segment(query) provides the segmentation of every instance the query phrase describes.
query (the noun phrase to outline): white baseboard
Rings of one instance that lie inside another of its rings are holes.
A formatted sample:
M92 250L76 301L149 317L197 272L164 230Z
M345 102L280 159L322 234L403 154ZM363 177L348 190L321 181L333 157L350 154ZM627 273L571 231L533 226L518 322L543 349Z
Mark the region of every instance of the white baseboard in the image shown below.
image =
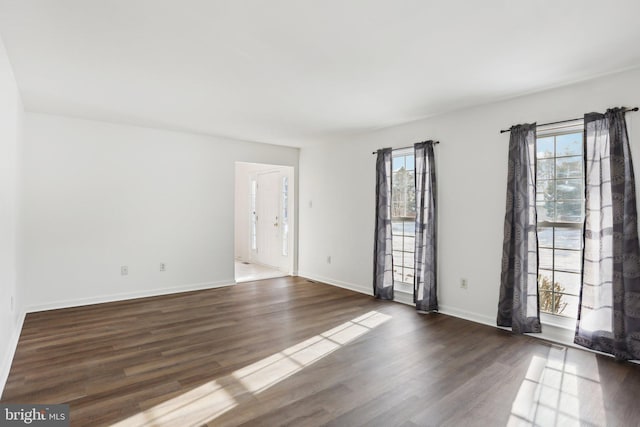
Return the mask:
M438 312L455 317L494 327L496 327L496 319L483 315L449 306L440 304Z
M81 306L134 299L164 295L185 292L215 288L233 285L237 282L232 278L226 280L185 285L167 288L161 288L137 292L113 294L87 298L57 301L44 304L32 305L26 308L27 313Z
M459 309L453 307L440 305L439 310L440 313L491 326L496 328L496 323L495 319L480 314ZM329 278L323 276L302 272L298 275L312 280L347 289L372 296L373 292L371 288L366 288L360 285ZM414 306L412 294L408 293L396 291L394 302Z
M438 312L447 315L500 329L509 330L509 328L501 328L496 325L496 319L488 316L446 305L440 304ZM552 324L545 323L543 326L543 333L539 334L528 334L529 336L540 338L560 344L577 348L585 349L574 344L572 334L565 329ZM354 284L309 273L301 272L300 276L316 281L339 287L369 295L373 294L372 290L359 285ZM396 290L394 302L400 303L412 306L414 305L411 293L401 292Z
M346 289L365 294L370 296L374 295L372 289L351 283L329 278L313 274L308 274L304 272L299 272L298 276L310 279L311 280L320 282Z
M26 315L26 311L22 309L17 320L16 326L10 339L7 348L8 350L0 367L0 397L1 399L8 378L13 360Z

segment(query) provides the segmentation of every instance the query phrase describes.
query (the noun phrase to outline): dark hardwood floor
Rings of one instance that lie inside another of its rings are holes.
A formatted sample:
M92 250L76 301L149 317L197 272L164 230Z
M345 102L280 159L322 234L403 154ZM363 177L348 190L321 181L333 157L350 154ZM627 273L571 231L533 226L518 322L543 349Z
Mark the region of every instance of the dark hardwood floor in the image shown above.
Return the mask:
M173 426L205 425L216 426L232 425L437 426L500 426L509 425L538 426L639 426L640 367L581 350L567 348L440 314L420 315L407 305L378 301L370 297L331 286L291 277L239 284L231 287L29 314L26 319L3 397L2 403L70 403L72 426L125 425Z

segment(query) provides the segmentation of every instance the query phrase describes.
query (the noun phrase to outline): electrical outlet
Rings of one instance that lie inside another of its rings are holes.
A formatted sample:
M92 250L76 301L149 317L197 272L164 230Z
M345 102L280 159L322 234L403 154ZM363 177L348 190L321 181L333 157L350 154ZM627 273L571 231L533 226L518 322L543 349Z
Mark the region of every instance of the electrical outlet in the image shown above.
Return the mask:
M121 275L123 276L128 275L128 266L121 266Z
M331 256L329 256L331 255L327 256L327 263L330 264L331 264Z
M468 282L466 278L461 278L460 283L460 288L464 289L468 289Z
M164 262L160 263L159 267L159 271L163 272L166 271L166 263L162 263Z

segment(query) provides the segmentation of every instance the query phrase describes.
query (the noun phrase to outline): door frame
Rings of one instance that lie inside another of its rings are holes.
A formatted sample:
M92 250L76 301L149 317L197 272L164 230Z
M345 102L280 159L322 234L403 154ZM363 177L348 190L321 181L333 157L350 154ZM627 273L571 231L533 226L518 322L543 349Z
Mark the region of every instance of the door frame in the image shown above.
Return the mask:
M297 219L298 215L296 169L292 166L241 162L236 162L234 218L235 226L235 240L234 259L262 264L259 257L252 248L252 213L251 209L252 181L258 182L258 174L279 172L281 178L286 176L288 180L287 202L288 224L287 257L282 256L283 261L279 263L278 270L287 275L295 275L297 271ZM279 220L282 221L282 191L278 191ZM278 246L280 253L282 246ZM242 252L246 256L239 256ZM258 198L256 193L256 204ZM246 228L242 229L244 223Z

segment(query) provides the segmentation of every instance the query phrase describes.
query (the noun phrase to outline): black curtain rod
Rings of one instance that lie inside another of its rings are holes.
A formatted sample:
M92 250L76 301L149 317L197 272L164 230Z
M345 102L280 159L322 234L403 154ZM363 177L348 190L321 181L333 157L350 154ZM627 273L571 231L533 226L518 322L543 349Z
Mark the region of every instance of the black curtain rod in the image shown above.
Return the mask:
M582 120L584 118L582 117L580 118L579 118L564 120L553 122L545 123L537 125L538 126L544 126L558 124L566 123L574 121ZM639 111L639 107L635 107L633 108L625 109L624 113L630 112L634 112ZM500 133L510 132L511 129L506 129L504 130L500 130Z
M392 150L399 150L404 149L413 148L413 146L408 146L410 147L405 147L395 148ZM439 141L430 141L433 142L435 144L439 144ZM377 154L377 151L375 151L371 153L374 155ZM424 142L431 142L429 141L421 141Z

